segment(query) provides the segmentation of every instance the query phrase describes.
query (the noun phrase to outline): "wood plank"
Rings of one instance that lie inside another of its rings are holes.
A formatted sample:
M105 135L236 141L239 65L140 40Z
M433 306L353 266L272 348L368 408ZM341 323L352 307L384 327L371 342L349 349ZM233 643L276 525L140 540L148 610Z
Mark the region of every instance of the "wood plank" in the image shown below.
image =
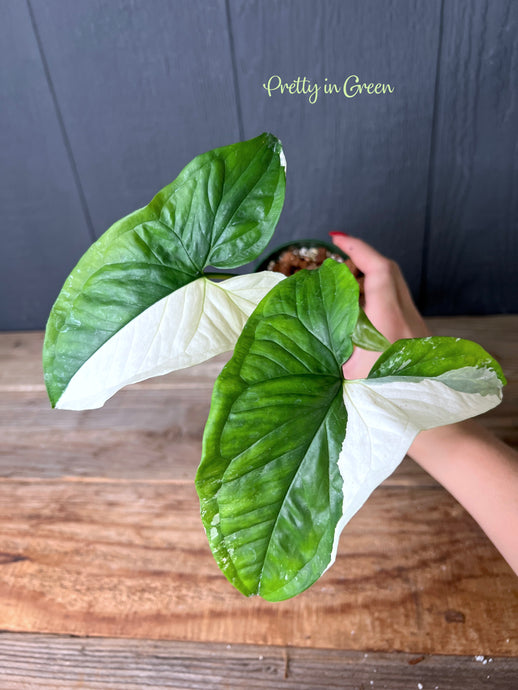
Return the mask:
M27 2L3 2L0 26L0 92L2 96L0 111L0 149L3 155L0 170L0 206L2 210L3 240L0 256L0 273L2 284L2 298L0 302L0 329L22 329L42 326L68 272L67 266L73 265L91 242L73 173L72 161L69 156L32 25Z
M282 139L288 161L286 202L275 237L275 244L305 237L328 239L328 230L338 229L357 234L400 262L414 292L420 283L434 93L440 22L440 4L419 0L390 0L381 4L375 0L356 2L297 0L278 2L237 0L229 4L235 48L237 75L245 135L267 128ZM342 86L347 76L356 74L362 82L391 84L395 90L391 95L362 95L346 99L342 93L323 95L324 79ZM262 85L274 74L288 82L305 77L322 88L316 102L311 105L307 95L274 92L270 98Z
M196 643L107 639L83 639L42 635L22 635L3 633L0 637L0 662L4 690L24 690L28 687L49 690L76 687L86 687L98 690L133 690L139 688L184 688L210 690L253 688L311 690L330 688L349 690L418 688L448 690L467 688L471 690L514 690L518 669L518 659L502 657L480 657L370 653L286 647L268 647L248 645L202 644Z
M0 452L0 478L46 479L63 477L70 478L118 479L124 481L150 478L168 481L193 480L201 458L201 432L195 437L188 436L177 427L170 430L158 431L154 430L64 429L27 430L21 429L0 430L2 441ZM418 482L413 473L409 472L407 481Z
M512 0L488 3L482 0L466 3L444 2L443 33L439 72L433 166L426 302L429 313L465 313L480 314L518 311L518 157L518 82L516 78L518 46L518 4Z
M61 429L57 427L33 429L20 428L0 429L2 441L0 449L0 478L27 479L77 478L135 480L193 481L201 458L203 425L206 415L202 415L198 419L200 426L195 435L187 433L178 425L161 430L131 429L79 428ZM405 459L392 475L383 483L387 486L437 486L437 482L409 458Z
M177 481L193 481L201 458L203 426L207 415L194 410L197 414L195 427L196 433L187 431L178 424L162 429L130 428L117 429L105 428L60 428L56 425L44 428L28 428L24 425L13 428L0 428L2 443L0 450L0 478L47 479L63 477L71 478L118 479L123 480L152 478L156 480ZM436 486L437 482L407 457L391 476L385 481L385 485L398 486Z
M60 0L50 0L44 3L33 3L33 9L97 236L104 232L115 220L148 203L158 190L173 180L184 166L196 155L239 139L229 48L224 0L209 1L156 0L152 3L94 0L84 3L64 3Z
M516 577L465 511L441 489L379 488L346 528L335 564L309 591L289 601L272 605L257 598L245 599L223 577L212 559L199 517L199 508L193 484L160 482L30 481L3 480L0 484L0 630L15 631L252 644L377 651L403 651L419 654L517 655L518 651L518 585Z
M51 409L42 383L41 356L42 334L38 333L0 334L0 477L47 478L65 476L123 479L193 479L200 459L203 430L209 409L213 383L229 355L220 356L205 364L129 387L107 402L103 409L77 412Z

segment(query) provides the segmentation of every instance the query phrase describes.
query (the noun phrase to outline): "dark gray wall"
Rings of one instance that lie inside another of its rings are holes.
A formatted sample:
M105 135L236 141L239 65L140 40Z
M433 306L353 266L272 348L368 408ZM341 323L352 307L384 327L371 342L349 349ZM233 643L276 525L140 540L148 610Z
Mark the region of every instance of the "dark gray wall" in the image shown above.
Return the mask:
M59 288L81 254L113 221L147 202L197 153L270 130L282 139L288 160L287 200L274 242L309 236L326 238L329 229L341 229L360 236L400 262L421 308L430 313L484 313L518 311L518 2L509 0L172 0L0 0L0 149L2 158L0 196L4 228L0 264L1 286L0 329L42 328ZM390 83L396 89L392 95L321 95L313 105L302 95L268 95L261 85L274 73L289 81L302 75L321 85L325 78L338 84L353 73L363 81Z

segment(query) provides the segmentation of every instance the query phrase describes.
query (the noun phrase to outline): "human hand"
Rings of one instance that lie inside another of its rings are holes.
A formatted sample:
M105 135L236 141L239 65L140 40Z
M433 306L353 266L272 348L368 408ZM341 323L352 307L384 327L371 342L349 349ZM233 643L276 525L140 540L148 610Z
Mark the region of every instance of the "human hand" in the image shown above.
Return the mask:
M364 273L365 313L373 324L391 343L402 338L424 337L431 334L414 304L411 294L400 269L396 262L383 256L362 240L339 232L330 232L332 241L349 256L358 269ZM365 378L368 374L375 361L379 358L380 353L370 352L355 348L353 354L343 367L344 376L348 379Z

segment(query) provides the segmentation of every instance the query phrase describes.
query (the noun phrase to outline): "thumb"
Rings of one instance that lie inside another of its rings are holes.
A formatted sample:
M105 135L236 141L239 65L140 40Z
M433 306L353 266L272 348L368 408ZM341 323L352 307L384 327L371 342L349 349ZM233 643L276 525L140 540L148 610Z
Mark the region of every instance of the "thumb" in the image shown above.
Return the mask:
M365 312L373 324L388 337L385 326L386 315L392 313L399 305L396 283L394 278L395 264L385 257L364 241L347 235L343 233L331 232L331 237L334 243L348 255L356 266L365 276L364 288L365 292Z

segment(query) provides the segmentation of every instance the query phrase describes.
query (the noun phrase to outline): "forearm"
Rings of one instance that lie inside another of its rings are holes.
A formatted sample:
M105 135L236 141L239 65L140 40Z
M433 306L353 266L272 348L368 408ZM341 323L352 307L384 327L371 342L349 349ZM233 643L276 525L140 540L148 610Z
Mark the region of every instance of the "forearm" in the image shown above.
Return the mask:
M475 519L518 575L518 453L501 442L476 422L470 420L461 423L422 432L418 436L409 450L409 455L447 489Z

